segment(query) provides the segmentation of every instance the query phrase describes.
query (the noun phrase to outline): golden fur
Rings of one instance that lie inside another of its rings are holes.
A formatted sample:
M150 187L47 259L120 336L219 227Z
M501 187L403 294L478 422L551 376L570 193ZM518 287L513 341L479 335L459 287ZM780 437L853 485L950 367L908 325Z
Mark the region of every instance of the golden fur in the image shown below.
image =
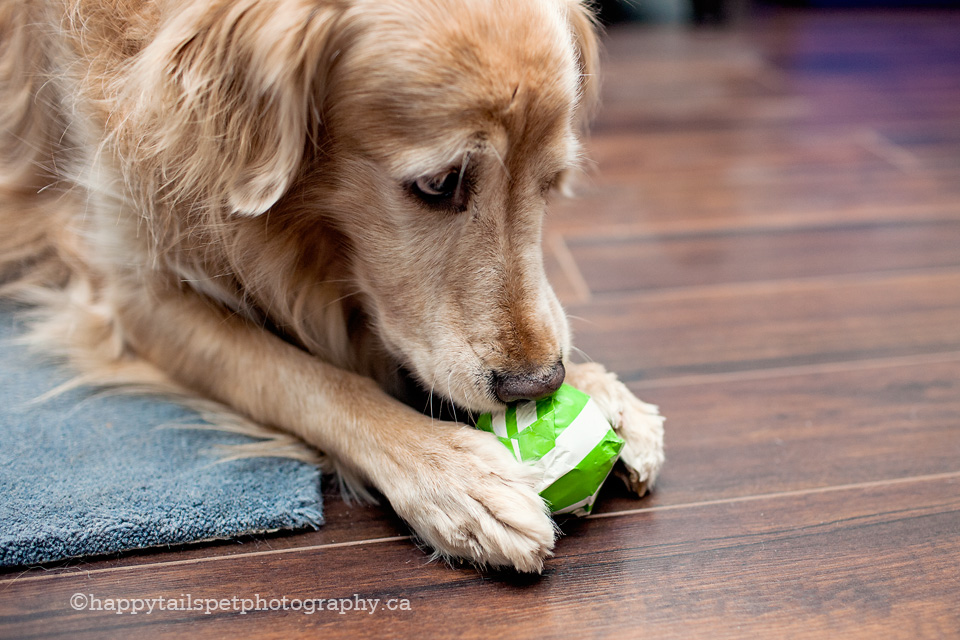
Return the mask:
M553 546L555 531L526 470L490 435L423 415L402 402L420 389L474 413L500 409L504 379L548 391L563 376L595 397L627 442L623 455L628 483L639 492L652 483L663 460L661 419L600 366L571 364L568 322L543 273L540 234L547 197L579 162L579 132L596 96L597 41L590 13L576 0L106 0L0 0L0 280L5 294L35 304L34 342L68 356L83 382L176 392L241 428L275 427L321 449L345 478L377 488L423 540L443 556L537 572ZM290 436L274 437L276 450L288 451Z

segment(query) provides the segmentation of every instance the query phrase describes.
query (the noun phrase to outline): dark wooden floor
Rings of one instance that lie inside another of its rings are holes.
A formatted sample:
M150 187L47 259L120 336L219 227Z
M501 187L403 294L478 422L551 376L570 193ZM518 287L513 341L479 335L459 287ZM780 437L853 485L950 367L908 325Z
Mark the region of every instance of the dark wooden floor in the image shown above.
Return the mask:
M655 494L638 502L611 485L592 518L568 523L542 578L518 578L429 563L391 513L377 507L349 508L331 495L322 531L143 554L0 575L0 638L69 634L78 638L194 635L289 637L295 635L526 637L960 637L960 13L869 13L773 14L733 31L648 31L618 28L609 34L604 107L590 147L597 168L579 200L554 206L546 234L548 270L573 317L580 348L620 373L641 396L660 405L667 417L668 460ZM70 609L73 593L125 598L381 598L380 610L368 612L158 612L133 616ZM386 611L388 598L407 599L410 611Z

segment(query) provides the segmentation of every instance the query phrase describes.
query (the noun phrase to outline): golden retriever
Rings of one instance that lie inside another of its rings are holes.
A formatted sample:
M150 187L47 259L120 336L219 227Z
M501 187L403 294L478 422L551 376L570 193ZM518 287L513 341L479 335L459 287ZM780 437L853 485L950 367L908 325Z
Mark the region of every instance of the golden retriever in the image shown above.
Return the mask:
M340 474L376 488L422 540L443 556L522 571L540 571L554 544L555 528L526 468L490 435L410 408L427 391L465 412L495 411L514 399L543 397L565 380L594 396L626 443L622 456L627 484L642 494L663 463L661 417L597 364L572 364L569 323L544 274L540 238L546 202L580 160L580 130L596 96L598 44L590 11L576 0L0 0L0 271L7 295L34 302L39 310L33 340L66 355L87 381L175 390L220 403L255 422L291 433L326 454Z

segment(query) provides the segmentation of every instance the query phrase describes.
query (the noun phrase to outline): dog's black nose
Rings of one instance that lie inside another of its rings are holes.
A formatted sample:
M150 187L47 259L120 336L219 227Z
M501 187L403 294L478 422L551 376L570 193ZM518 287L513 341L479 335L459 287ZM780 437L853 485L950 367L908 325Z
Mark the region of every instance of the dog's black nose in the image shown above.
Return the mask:
M520 400L537 400L556 391L562 385L565 375L565 369L562 362L558 362L553 367L532 373L494 373L494 387L497 398L506 404Z

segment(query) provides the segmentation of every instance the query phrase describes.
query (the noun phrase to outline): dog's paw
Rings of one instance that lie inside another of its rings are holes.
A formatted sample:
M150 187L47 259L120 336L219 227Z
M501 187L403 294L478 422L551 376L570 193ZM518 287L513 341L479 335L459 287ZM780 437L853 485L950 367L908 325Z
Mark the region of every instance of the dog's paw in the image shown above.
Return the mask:
M614 470L630 490L641 496L653 486L664 460L663 435L663 420L656 406L641 401L614 375L597 363L571 364L567 368L567 382L590 395L625 442L620 458L624 468Z
M419 444L409 465L403 465L393 486L382 488L395 510L413 529L419 538L447 560L459 559L494 568L512 568L522 572L541 572L545 558L551 555L556 531L548 509L534 488L533 470L516 461L509 452L493 435L465 427L445 427L434 431L434 436Z

